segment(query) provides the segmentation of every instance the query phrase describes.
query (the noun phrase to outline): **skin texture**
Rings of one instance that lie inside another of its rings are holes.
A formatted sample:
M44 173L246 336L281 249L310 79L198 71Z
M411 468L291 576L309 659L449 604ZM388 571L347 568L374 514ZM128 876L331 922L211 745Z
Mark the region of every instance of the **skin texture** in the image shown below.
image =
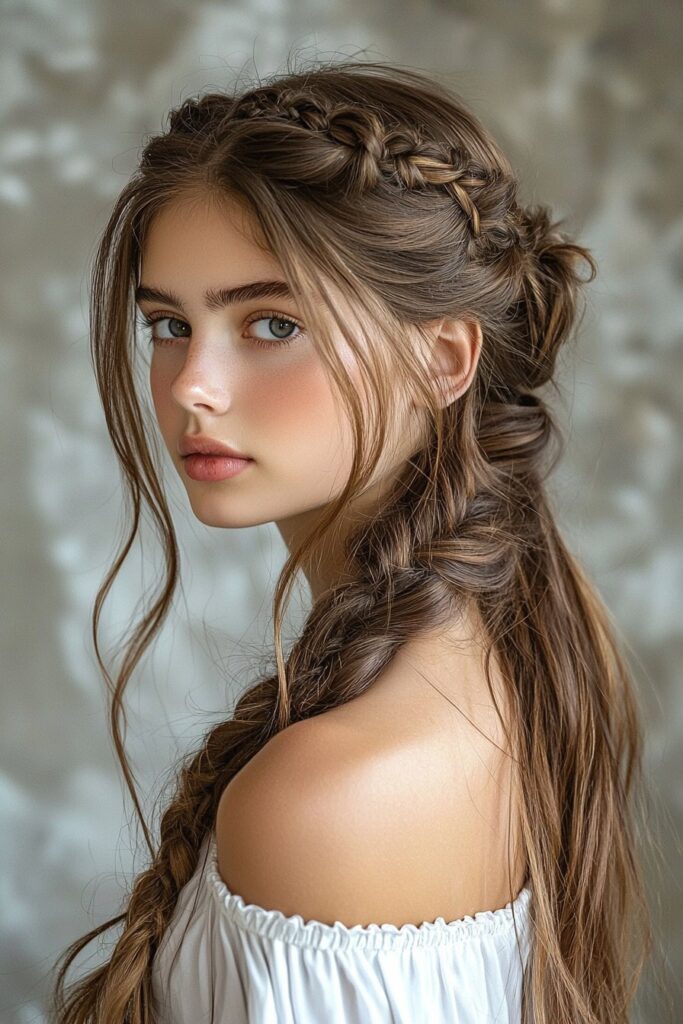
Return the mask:
M408 643L366 694L311 721L294 724L274 737L231 782L221 798L216 824L219 870L229 888L251 902L331 923L419 922L443 915L448 920L503 905L510 898L506 848L509 760L494 746L503 742L485 683L475 635L477 619L469 612L448 631ZM143 247L141 283L176 294L183 308L147 299L139 303L142 314L169 317L153 327L161 341L151 346L150 385L159 429L198 520L228 530L274 521L289 547L310 529L328 502L342 489L352 466L352 433L306 329L291 327L292 344L280 344L271 317L303 320L292 299L259 299L215 311L203 307L204 290L285 278L277 261L249 239L249 214L236 203L220 208L210 202L187 199L165 208L153 221ZM482 344L479 325L443 318L433 324L432 351L425 353L444 402L456 400L472 382ZM177 444L184 433L202 432L255 459L246 471L229 480L211 483L192 480L185 472ZM420 423L412 407L398 402L397 430L357 508L370 508L415 447ZM332 548L306 572L314 599L335 580L340 554ZM337 341L353 376L355 363L341 336ZM524 867L518 862L513 891L521 887ZM274 342L277 347L260 348L258 339Z

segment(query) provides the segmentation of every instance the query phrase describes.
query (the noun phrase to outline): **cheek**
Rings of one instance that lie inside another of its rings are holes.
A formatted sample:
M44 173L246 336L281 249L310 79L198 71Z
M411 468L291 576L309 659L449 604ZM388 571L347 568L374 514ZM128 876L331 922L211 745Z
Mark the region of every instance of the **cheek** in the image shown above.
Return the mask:
M258 435L271 439L273 450L286 459L286 465L308 474L321 471L327 476L331 469L350 463L352 436L350 428L346 426L346 416L342 401L338 399L319 362L312 360L280 367L276 375L267 374L254 379L250 388L250 404L258 411L259 423Z
M303 360L288 365L283 362L275 371L271 370L258 374L254 374L249 383L249 400L254 402L254 408L260 410L263 417L275 425L287 422L304 422L315 415L315 411L324 399L326 384L323 376L312 360L307 362Z

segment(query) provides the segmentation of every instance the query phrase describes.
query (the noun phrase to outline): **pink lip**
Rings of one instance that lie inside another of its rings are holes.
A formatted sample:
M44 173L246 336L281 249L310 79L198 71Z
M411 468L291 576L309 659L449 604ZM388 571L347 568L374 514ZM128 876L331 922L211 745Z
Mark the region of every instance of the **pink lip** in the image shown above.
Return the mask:
M222 456L206 455L195 453L184 457L183 462L185 471L190 478L198 481L213 482L228 479L238 474L255 460Z
M248 456L222 442L202 434L186 434L181 438L178 448L179 454L183 457L197 453L204 455L229 457L238 459L249 460Z

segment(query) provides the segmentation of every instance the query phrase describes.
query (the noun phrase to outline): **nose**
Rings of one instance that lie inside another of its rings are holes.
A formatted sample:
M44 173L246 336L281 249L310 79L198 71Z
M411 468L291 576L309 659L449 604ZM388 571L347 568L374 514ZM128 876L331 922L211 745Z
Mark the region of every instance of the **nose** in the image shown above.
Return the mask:
M229 374L225 365L224 357L219 359L214 349L213 354L208 345L203 347L189 345L182 368L176 375L171 384L171 393L176 402L189 412L199 409L220 414L228 408L230 403L230 389L228 385Z

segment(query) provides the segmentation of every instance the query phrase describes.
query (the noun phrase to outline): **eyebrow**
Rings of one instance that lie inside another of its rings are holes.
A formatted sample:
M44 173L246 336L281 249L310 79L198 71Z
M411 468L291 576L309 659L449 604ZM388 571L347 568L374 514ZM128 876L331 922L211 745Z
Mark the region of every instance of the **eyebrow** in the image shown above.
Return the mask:
M231 288L211 288L206 290L203 297L205 308L210 311L217 311L230 305L270 297L275 297L292 299L293 295L287 282L279 280L262 280ZM147 300L163 302L173 306L185 312L182 301L175 293L150 286L141 284L136 288L135 295L136 302Z

